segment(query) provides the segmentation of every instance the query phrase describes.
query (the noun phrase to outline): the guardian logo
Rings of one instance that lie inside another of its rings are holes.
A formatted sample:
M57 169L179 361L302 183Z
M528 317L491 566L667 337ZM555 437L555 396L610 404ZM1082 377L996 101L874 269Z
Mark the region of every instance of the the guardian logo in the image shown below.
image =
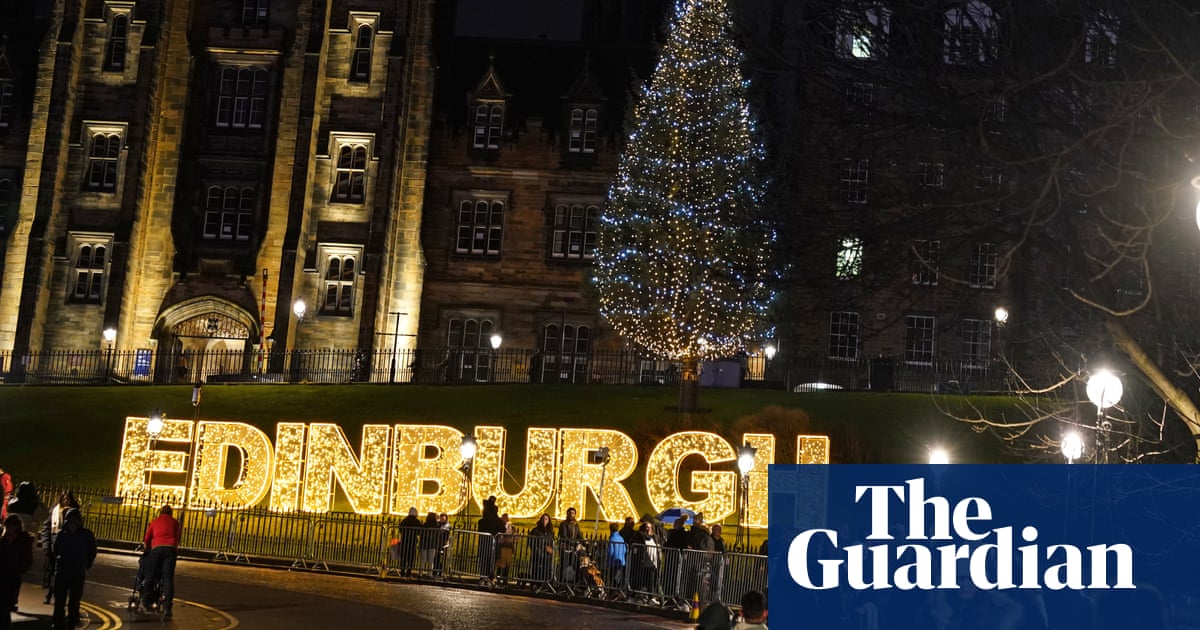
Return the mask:
M864 541L880 541L876 544L847 544L852 534L831 529L808 529L794 536L787 548L787 569L791 580L805 589L822 590L846 587L857 590L914 590L955 589L970 585L980 589L1048 589L1052 590L1115 589L1134 589L1133 549L1127 544L1094 544L1082 548L1067 544L1044 544L1039 541L1041 533L1034 525L992 527L993 516L990 502L980 497L968 497L952 505L946 497L926 495L924 478L907 479L903 485L854 485L854 503L870 509L870 527ZM907 534L899 538L892 530L893 508L907 509Z

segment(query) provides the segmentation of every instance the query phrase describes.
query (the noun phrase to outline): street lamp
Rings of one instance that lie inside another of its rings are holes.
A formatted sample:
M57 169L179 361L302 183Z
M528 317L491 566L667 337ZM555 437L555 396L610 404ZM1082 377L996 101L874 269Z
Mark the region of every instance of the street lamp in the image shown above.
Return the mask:
M999 326L1003 326L1008 320L1009 316L1009 312L1006 308L1002 306L998 306L994 312L994 318L996 322Z
M302 322L307 310L307 306L303 298L298 298L294 301L292 309L299 322Z
M944 448L938 447L933 447L929 453L929 463L932 465L944 465L950 463L950 458L948 453Z
M1098 463L1108 463L1108 445L1111 422L1107 419L1105 410L1119 403L1123 393L1123 385L1119 377L1107 369L1101 369L1091 375L1088 379L1086 386L1086 394L1097 410L1097 422L1098 436L1100 443L1098 448L1099 452Z
M300 325L303 321L307 310L307 306L303 298L297 298L292 305L292 310L297 319L297 326L294 335L294 339L298 340L298 336ZM299 381L300 370L296 355L296 343L293 343L290 354L290 363L291 381Z
M748 497L749 473L754 469L757 449L749 444L745 444L738 450L737 465L740 476L741 499L739 503L738 529L735 541L735 548L740 549L743 542L749 544L749 537L745 527L745 520L748 507Z
M773 359L777 352L777 348L772 344L767 344L763 350L765 357L763 373L763 379L764 381L768 379L769 367L769 362Z
M460 454L463 460L462 470L466 473L467 489L466 505L463 517L467 527L470 527L470 519L471 503L473 499L472 493L473 467L473 460L477 451L477 444L475 438L469 435L462 436L460 448Z
M388 315L395 316L395 322L393 336L393 341L392 356L390 370L390 382L395 383L396 381L398 343L400 324L400 317L408 315L408 312L390 311Z
M111 372L113 347L117 333L115 328L110 327L103 330L102 334L103 338L106 343L106 363L104 379L106 384L110 379Z
M1073 431L1069 431L1062 436L1060 445L1062 454L1067 460L1068 464L1072 464L1082 456L1083 448L1083 440L1077 432Z
M149 463L157 446L157 441L163 430L165 423L165 417L161 409L155 408L150 413L147 425L147 432L150 438L150 452L144 461L144 473L148 484L148 501L152 505L154 501L153 492L153 472L149 469Z
M499 333L495 333L490 336L490 344L493 351L491 359L491 363L489 371L489 382L494 382L494 378L497 362L497 354L502 342L502 337Z

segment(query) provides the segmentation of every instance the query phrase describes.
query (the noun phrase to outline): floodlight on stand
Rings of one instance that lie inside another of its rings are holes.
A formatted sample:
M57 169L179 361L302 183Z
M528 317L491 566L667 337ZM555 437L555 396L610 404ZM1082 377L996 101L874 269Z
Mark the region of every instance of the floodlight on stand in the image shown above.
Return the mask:
M152 439L156 439L160 436L165 424L165 417L160 409L156 408L151 411L147 425L147 432Z
M757 449L747 444L739 448L737 459L737 466L739 471L742 476L746 476L754 468Z
M1073 463L1082 456L1083 448L1083 440L1077 432L1073 431L1069 431L1062 436L1060 447L1063 455L1069 464Z

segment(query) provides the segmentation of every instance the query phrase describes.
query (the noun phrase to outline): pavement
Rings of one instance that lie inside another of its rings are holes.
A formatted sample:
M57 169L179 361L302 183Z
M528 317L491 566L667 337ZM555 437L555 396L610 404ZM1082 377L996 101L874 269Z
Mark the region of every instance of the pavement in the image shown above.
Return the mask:
M23 582L18 603L18 611L12 614L13 628L20 630L32 630L42 628L52 628L53 605L43 603L47 591L35 583ZM95 597L89 601L89 590L98 595L91 586L86 584L80 608L80 628L115 628L121 626L121 620L118 615Z

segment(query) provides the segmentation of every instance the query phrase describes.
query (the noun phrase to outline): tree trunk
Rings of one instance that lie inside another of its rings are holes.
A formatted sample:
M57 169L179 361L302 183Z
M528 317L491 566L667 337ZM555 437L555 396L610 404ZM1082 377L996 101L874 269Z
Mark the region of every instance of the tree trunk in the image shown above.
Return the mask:
M694 413L698 411L699 386L698 379L698 359L694 356L683 357L681 364L681 371L680 392L678 409L679 413Z

